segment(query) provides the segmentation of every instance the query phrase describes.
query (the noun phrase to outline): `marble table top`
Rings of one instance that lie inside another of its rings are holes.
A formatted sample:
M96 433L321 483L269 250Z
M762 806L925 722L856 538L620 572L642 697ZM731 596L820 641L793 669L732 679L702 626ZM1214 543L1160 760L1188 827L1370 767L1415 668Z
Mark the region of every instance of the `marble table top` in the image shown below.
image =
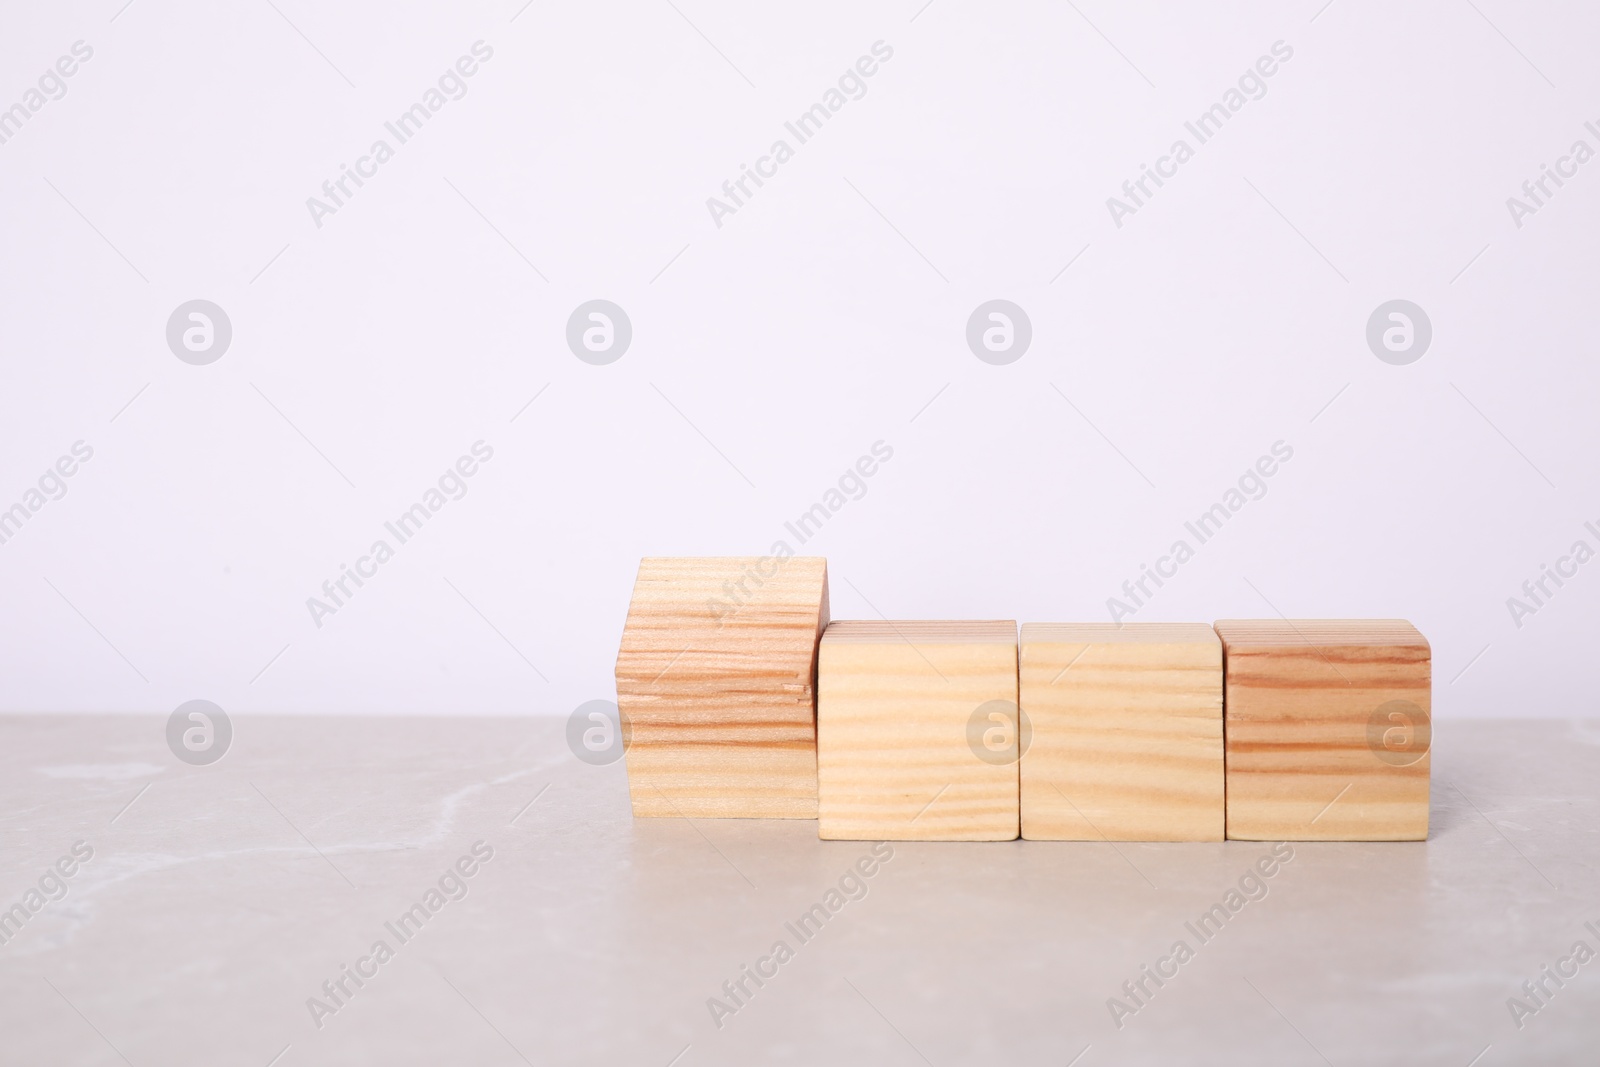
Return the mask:
M622 763L592 767L569 752L562 719L236 717L229 752L210 766L187 766L168 749L165 719L130 716L0 717L0 1018L0 1063L213 1065L618 1063L686 1067L699 1064L1438 1064L1595 1063L1600 1057L1600 781L1600 720L1436 722L1431 840L1400 844L871 843L818 841L814 821L633 820Z

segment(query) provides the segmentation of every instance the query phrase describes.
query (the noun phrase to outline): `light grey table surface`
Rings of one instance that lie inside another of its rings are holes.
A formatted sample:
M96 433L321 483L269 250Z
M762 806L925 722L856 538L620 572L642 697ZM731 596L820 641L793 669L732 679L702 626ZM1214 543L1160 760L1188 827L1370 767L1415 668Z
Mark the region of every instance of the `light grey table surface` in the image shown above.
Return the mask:
M237 718L231 751L212 767L186 767L166 749L162 719L69 716L0 718L0 908L43 902L0 949L0 1060L7 1064L205 1065L621 1063L653 1066L769 1062L816 1064L1495 1064L1600 1062L1600 958L1531 1001L1520 988L1585 944L1600 951L1600 806L1600 723L1576 721L1436 723L1431 840L1412 844L1294 844L1292 856L1204 943L1188 928L1272 850L1264 843L1110 845L1106 843L896 844L866 879L849 877L871 844L817 841L815 822L632 820L622 763L591 768L569 754L559 719ZM1117 1026L1108 1003L1183 940L1193 954ZM404 942L387 926L417 903L441 905ZM336 1006L323 990L348 964L371 973ZM480 841L472 873L430 902L427 892ZM47 873L81 841L94 854L59 883ZM819 903L828 920L804 941L787 926ZM1510 997L1538 1009L1513 1020ZM381 939L393 952L383 963L368 955ZM742 968L776 971L758 987ZM769 959L781 940L793 957Z

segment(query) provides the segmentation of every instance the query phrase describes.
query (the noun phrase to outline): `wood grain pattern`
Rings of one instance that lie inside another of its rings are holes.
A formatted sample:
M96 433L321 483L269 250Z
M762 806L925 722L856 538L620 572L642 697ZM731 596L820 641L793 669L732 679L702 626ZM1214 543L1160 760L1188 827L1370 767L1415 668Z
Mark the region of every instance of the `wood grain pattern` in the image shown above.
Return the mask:
M1431 754L1431 652L1427 641L1409 622L1398 620L1227 620L1215 624L1224 648L1228 837L1257 840L1422 840L1428 835Z
M1026 743L1020 766L1022 836L1029 839L1158 841L1223 840L1225 825L1222 647L1212 627L1202 624L1025 624L1021 630L1020 689Z
M828 621L826 560L809 557L719 557L642 559L616 664L618 703L623 719L630 794L635 816L816 818L815 685L817 640Z
M819 649L818 692L819 835L824 839L1009 840L1018 837L1019 803L1015 743L1017 684L1016 626L1014 622L879 622L841 621L827 627ZM990 702L1010 725L1011 755L992 761L979 757L968 742L974 713Z

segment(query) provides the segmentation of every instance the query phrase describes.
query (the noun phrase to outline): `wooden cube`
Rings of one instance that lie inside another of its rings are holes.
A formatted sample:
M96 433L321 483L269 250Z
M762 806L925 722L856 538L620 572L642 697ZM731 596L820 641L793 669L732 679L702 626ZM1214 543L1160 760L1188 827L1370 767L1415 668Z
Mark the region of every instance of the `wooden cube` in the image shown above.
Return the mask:
M1024 746L1020 768L1022 837L1030 839L1157 841L1223 840L1225 827L1222 646L1213 628L1203 624L1025 624L1021 629L1020 686Z
M629 786L634 816L816 818L815 677L817 642L829 616L825 559L802 557L728 557L724 558L647 558L641 561L616 665L617 698L622 717Z
M1019 835L1019 802L1016 751L1017 653L1014 621L931 622L843 621L829 625L820 644L818 682L818 739L819 835L824 839L1011 841Z
M1224 648L1228 837L1251 840L1423 840L1428 831L1431 733L1431 654L1427 640L1408 622L1401 620L1228 620L1215 624Z

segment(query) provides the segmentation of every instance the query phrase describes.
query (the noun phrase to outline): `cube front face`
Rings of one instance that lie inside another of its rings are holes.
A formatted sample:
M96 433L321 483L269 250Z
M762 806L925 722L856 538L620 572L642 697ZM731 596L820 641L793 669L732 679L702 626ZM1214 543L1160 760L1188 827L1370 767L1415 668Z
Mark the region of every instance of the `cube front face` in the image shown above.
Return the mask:
M1222 645L1208 624L1147 624L1027 624L1022 627L1020 688L1027 743L1020 766L1022 836L1031 840L1222 841L1225 829Z
M635 816L816 818L815 689L816 643L829 618L825 560L805 557L721 557L642 559L616 665L618 703L623 719L630 795Z
M1425 637L1404 620L1228 620L1215 624L1224 645L1228 837L1251 840L1421 840L1427 837L1431 759L1431 652Z
M817 741L819 836L826 840L1015 840L1019 829L1018 769L1016 759L1017 651L1015 622L834 622L824 633L819 652Z

